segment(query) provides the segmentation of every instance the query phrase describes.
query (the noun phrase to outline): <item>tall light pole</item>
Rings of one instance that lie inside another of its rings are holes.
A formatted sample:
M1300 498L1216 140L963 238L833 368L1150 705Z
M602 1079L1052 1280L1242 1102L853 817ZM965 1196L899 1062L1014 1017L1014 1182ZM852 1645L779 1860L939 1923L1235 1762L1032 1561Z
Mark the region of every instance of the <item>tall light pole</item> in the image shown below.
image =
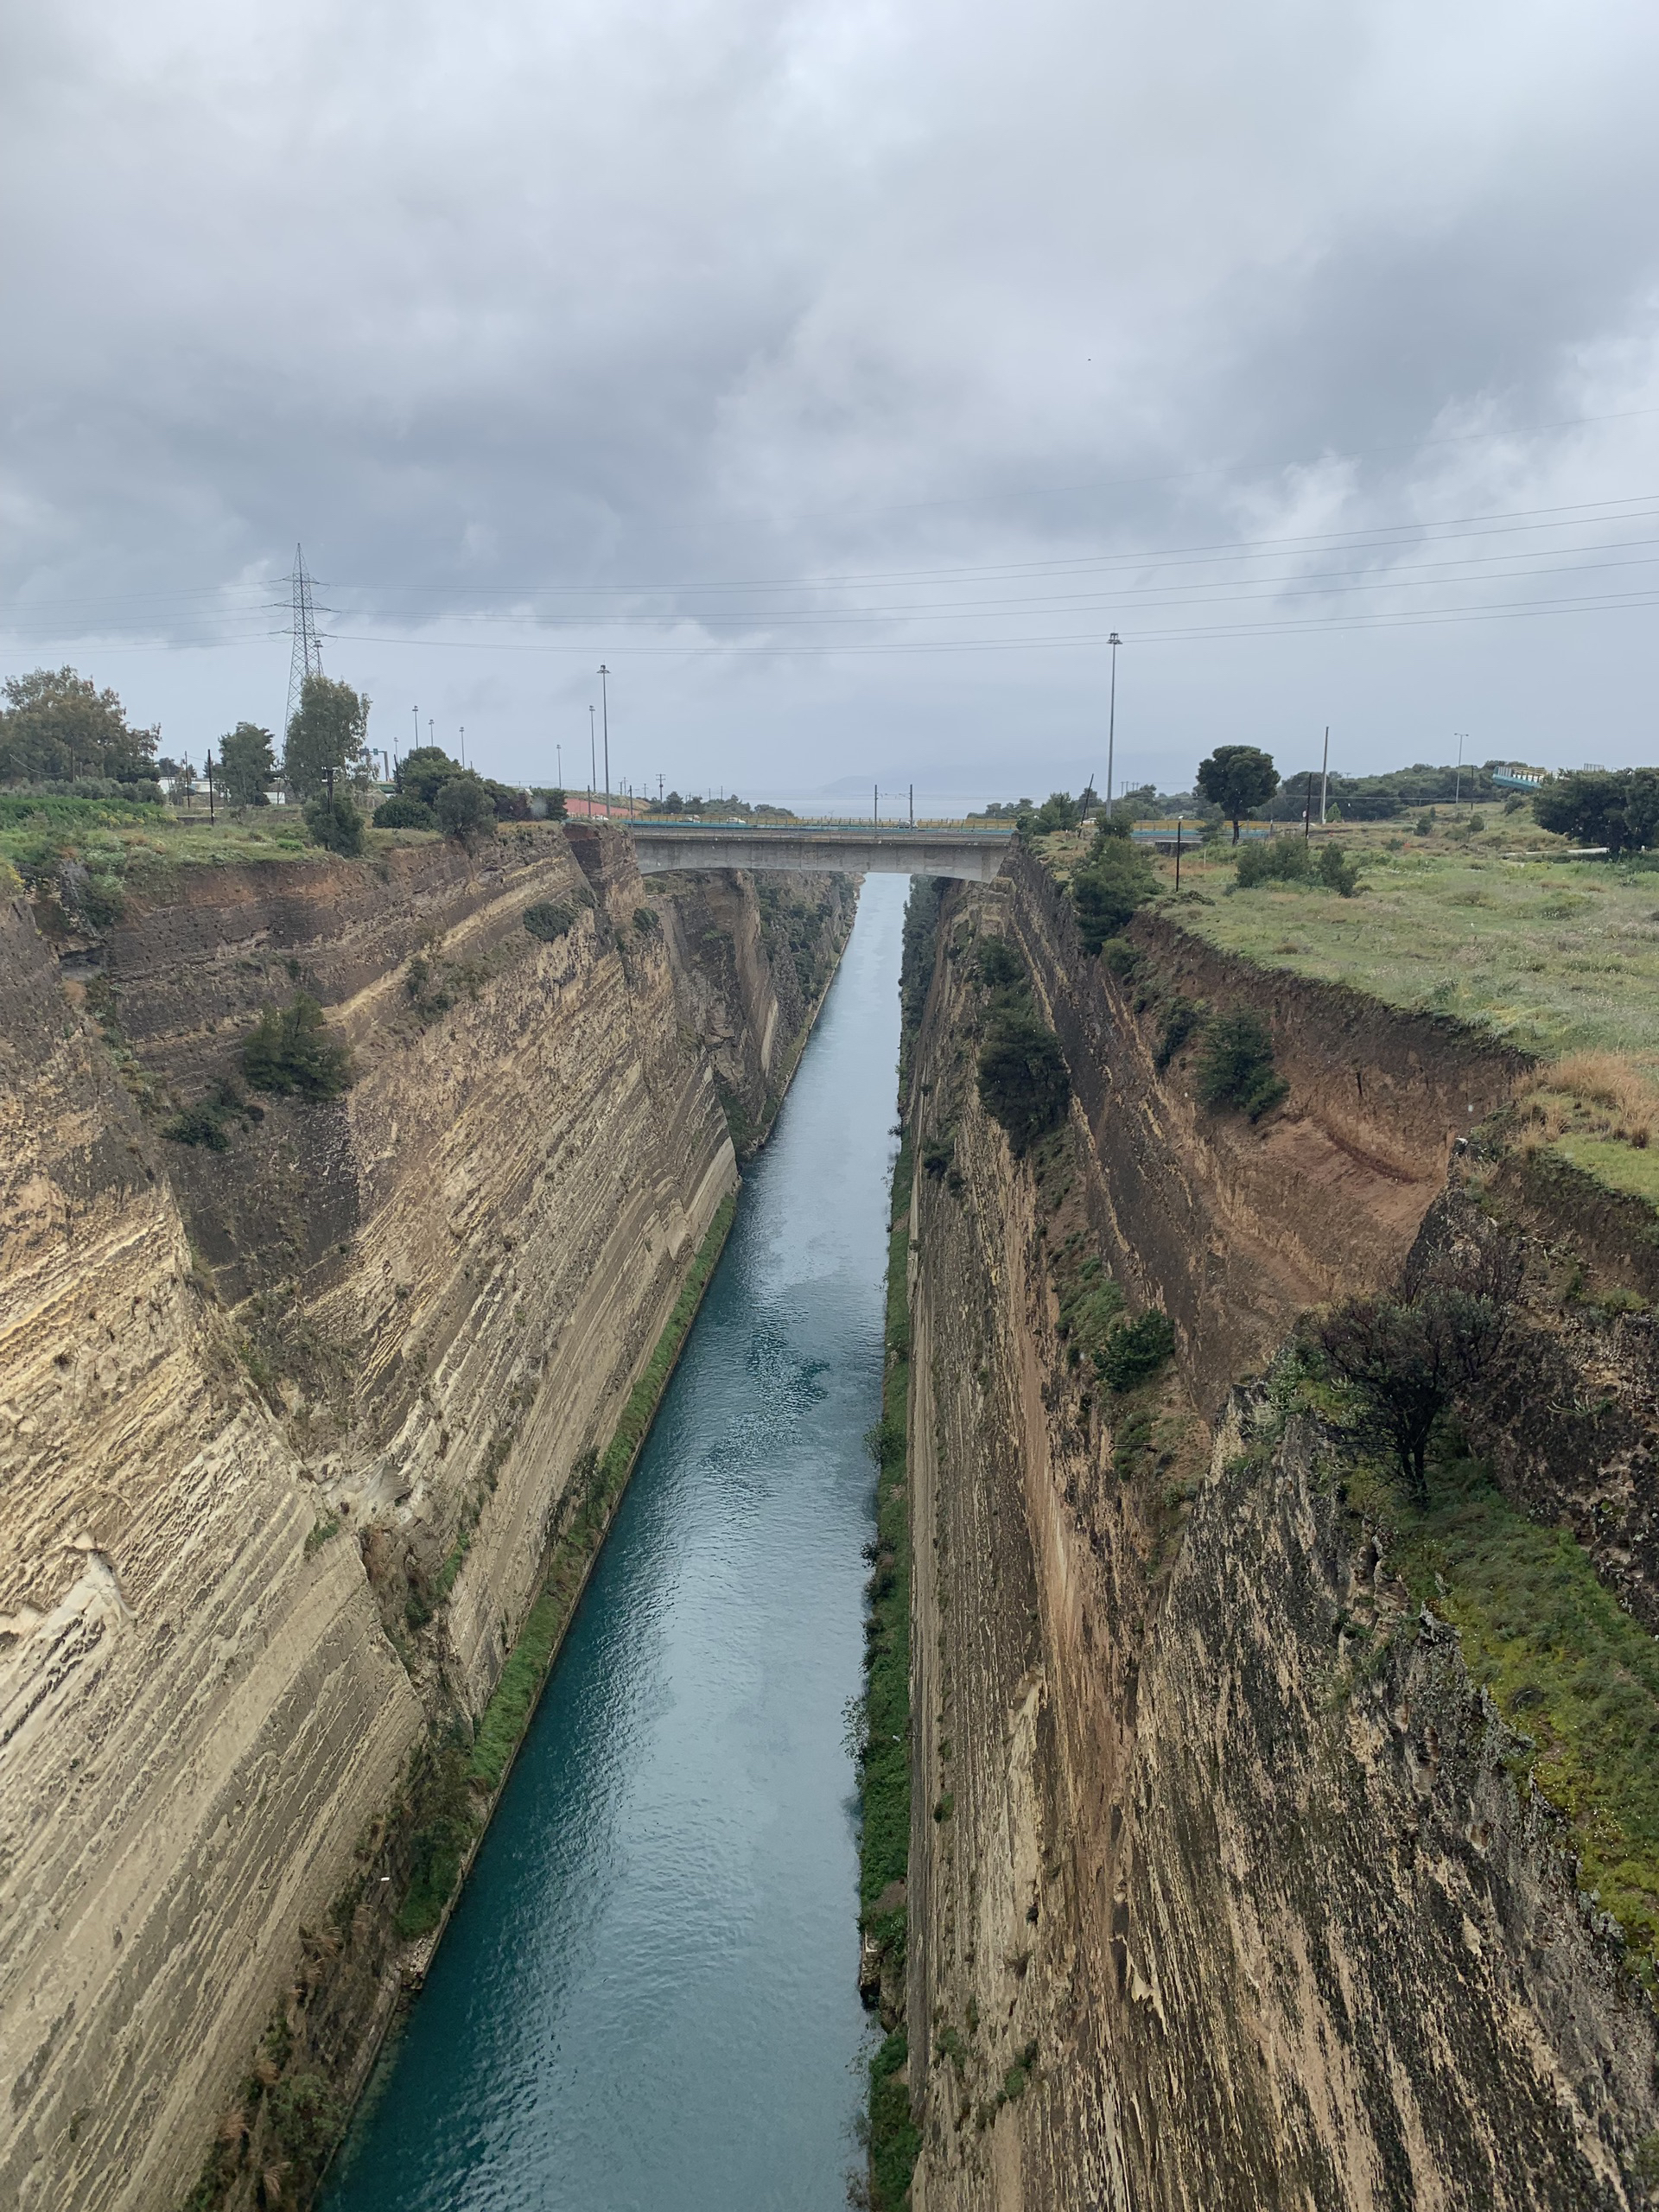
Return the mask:
M602 663L598 671L601 678L601 712L603 728L606 814L608 820L610 813L610 779L608 753L608 720L607 691L608 669Z
M465 741L465 728L462 724L460 728L460 739L461 759L461 764L464 770L467 766L467 758Z
M1111 652L1110 701L1109 713L1109 753L1106 810L1108 819L1112 818L1114 801L1116 664L1117 650L1122 639L1114 629L1108 640Z
M562 791L563 788L562 765L562 745L556 741L556 754L557 786Z
M590 730L590 784L588 789L589 811L591 815L591 803L596 789L597 776L595 723L594 720L596 709L591 702L589 706Z
M419 717L418 704L412 707L412 713L414 717L416 746L415 749L418 750L420 746L419 731Z

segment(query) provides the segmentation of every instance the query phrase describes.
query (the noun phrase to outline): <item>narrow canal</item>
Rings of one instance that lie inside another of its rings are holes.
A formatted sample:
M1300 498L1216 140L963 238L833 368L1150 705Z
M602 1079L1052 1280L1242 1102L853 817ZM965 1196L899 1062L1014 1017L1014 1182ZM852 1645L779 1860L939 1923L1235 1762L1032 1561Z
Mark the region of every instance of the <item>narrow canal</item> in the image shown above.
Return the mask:
M331 2212L842 2212L866 2037L856 1989L855 1779L842 1712L861 1688L863 1546L873 1527L873 1473L862 1439L879 1413L887 1207L899 1020L897 989L905 880L867 880L852 938L768 1147L751 1166L728 1244L425 1989L379 2070L330 2190Z

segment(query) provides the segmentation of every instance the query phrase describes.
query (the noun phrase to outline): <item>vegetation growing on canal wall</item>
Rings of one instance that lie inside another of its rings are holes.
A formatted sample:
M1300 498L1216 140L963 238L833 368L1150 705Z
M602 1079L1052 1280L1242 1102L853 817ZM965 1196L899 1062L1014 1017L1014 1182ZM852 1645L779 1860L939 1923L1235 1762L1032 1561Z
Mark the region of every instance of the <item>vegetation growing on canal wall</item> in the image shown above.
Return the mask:
M910 1820L910 1560L907 1439L910 1344L907 1275L913 1147L906 1128L895 1166L892 1194L886 1314L886 1355L881 1416L869 1440L877 1470L876 1527L868 1590L863 1739L861 1752L861 1993L878 2011L887 2035L870 2062L866 2141L869 2157L861 2196L870 2212L901 2212L922 2140L912 2120L907 2080L908 2045L903 2014ZM913 885L905 918L900 1061L901 1097L934 962L940 886L925 878Z

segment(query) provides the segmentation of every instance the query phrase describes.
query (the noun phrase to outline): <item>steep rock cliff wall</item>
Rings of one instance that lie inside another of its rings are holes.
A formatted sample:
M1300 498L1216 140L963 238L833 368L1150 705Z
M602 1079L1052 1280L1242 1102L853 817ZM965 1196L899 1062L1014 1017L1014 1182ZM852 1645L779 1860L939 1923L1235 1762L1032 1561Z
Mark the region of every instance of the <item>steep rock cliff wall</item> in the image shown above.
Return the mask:
M480 1713L534 1595L573 1480L605 1444L736 1168L709 1058L681 1012L691 991L620 835L516 830L472 852L449 842L397 848L372 861L182 870L164 900L132 909L66 989L25 909L9 911L6 1069L3 1514L12 1570L0 1603L7 1719L0 2078L11 2101L0 2185L20 2205L155 2207L183 2193L276 2006L351 2087L364 2034L397 1986L397 1961L361 1891L370 1855L408 1878L381 1816L415 1746ZM322 1102L237 1095L238 1052L259 1010L309 992L354 1056L353 1087ZM224 1099L219 1151L162 1137L176 1109Z
M1382 1545L1344 1505L1325 1442L1260 1393L1228 1402L1230 1376L1264 1363L1303 1304L1391 1274L1421 1227L1462 1127L1502 1099L1516 1070L1500 1055L1328 994L1314 1007L1151 924L1137 928L1161 988L1122 987L1078 955L1062 902L1019 861L1010 882L948 900L911 1104L918 1155L937 1138L951 1170L917 1177L912 1226L912 1834L909 1881L908 2085L924 2139L912 2200L919 2208L1601 2205L1636 2203L1658 2112L1653 2012L1585 1910L1556 1822L1510 1779L1515 1738L1469 1681L1451 1630L1410 1617ZM1069 1132L1042 1157L1018 1162L975 1096L970 938L982 930L1016 940L1065 1046L1077 1091ZM1172 971L1190 995L1255 1003L1270 1020L1294 1087L1281 1133L1199 1115L1180 1060L1154 1065ZM1182 1363L1128 1425L1065 1338L1056 1261L1095 1246L1138 1300L1166 1305L1179 1327Z
M785 1092L812 1016L833 975L857 897L854 880L834 875L784 878L728 873L668 874L648 879L645 893L668 936L681 1019L705 1044L740 1157L763 1140Z
M296 1928L323 1914L359 1830L388 1793L422 1724L420 1705L385 1635L353 1546L306 1547L317 1515L313 1484L280 1424L246 1385L210 1287L197 1273L164 1161L95 1039L67 1013L50 955L24 910L0 913L0 1505L5 1533L0 1623L0 2069L8 2109L0 2139L0 2197L19 2207L163 2205L200 2160L201 2143L286 1974Z

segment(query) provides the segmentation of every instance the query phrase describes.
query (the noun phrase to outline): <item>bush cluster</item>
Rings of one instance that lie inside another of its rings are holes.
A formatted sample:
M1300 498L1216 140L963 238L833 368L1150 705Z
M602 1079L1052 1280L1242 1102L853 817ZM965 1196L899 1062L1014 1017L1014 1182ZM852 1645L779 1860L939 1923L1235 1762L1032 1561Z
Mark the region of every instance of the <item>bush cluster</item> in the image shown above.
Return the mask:
M1198 1067L1197 1092L1201 1103L1213 1109L1236 1109L1255 1122L1287 1096L1289 1084L1275 1072L1271 1035L1262 1018L1249 1009L1236 1009L1215 1018L1208 1026Z
M342 795L330 798L325 791L308 801L302 811L308 830L314 842L337 854L353 858L361 854L363 847L363 817L351 799Z
M1242 847L1237 855L1236 888L1249 889L1268 882L1316 884L1351 898L1358 889L1358 868L1337 844L1322 844L1315 854L1304 838L1288 836Z
M1096 1372L1116 1395L1124 1395L1151 1378L1173 1354L1175 1344L1174 1328L1166 1313L1156 1308L1149 1308L1131 1321L1122 1323L1112 1330L1103 1350L1093 1356Z
M436 828L436 817L429 807L410 795L395 793L383 800L376 810L373 820L377 828L431 830Z
M576 910L571 906L559 902L543 901L526 907L523 918L524 928L531 936L543 942L553 942L567 934L576 920Z
M329 1034L319 1004L302 992L285 1010L267 1006L243 1047L242 1065L246 1080L255 1090L317 1100L338 1096L349 1087L353 1076L349 1047Z
M1119 936L1138 908L1152 897L1157 880L1148 857L1131 844L1127 823L1116 819L1100 823L1090 854L1071 879L1071 894L1083 941L1088 951L1097 952Z
M1057 1037L1025 1006L1015 1004L995 1012L978 1059L977 1084L981 1102L1005 1129L1016 1158L1065 1119L1071 1092L1069 1071Z

